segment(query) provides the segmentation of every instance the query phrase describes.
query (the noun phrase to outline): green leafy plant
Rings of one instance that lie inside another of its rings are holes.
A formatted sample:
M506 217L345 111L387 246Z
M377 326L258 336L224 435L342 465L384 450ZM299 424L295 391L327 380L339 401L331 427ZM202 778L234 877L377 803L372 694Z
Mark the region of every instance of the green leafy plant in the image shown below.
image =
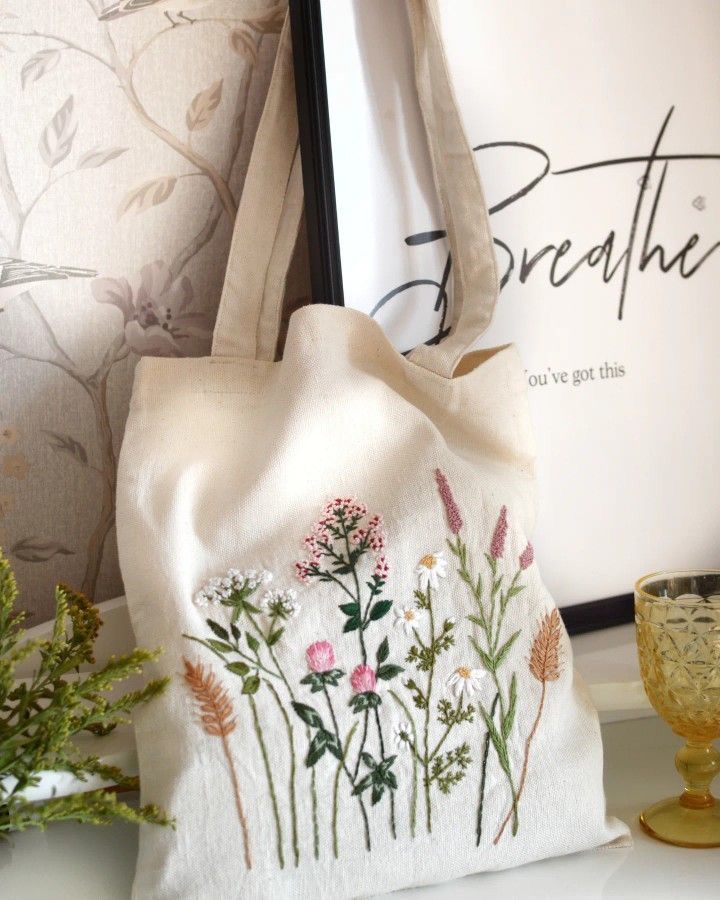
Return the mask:
M156 658L160 652L137 649L123 656L113 657L95 671L80 672L80 666L94 663L94 644L102 624L97 607L87 597L61 585L56 588L56 614L52 633L48 638L27 639L21 626L25 614L14 611L18 588L8 561L0 551L0 840L13 831L45 827L53 820L106 824L118 819L162 825L172 824L167 815L153 804L135 809L118 798L117 789L137 789L137 779L125 775L120 769L103 764L98 756L81 753L72 739L86 730L101 737L127 721L132 709L156 696L164 689L167 679L152 680L143 688L112 699L107 695L116 683L142 671L143 664ZM82 781L93 775L113 784L113 789L101 789L33 802L26 799L23 792L39 783L41 771L67 771ZM32 655L39 659L30 679L16 678L18 665Z

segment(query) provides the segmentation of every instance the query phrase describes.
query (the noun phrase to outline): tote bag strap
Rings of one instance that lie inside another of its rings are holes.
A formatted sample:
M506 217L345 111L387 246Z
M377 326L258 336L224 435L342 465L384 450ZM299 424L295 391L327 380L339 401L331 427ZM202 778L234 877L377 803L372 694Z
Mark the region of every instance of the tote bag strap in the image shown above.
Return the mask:
M408 357L421 366L449 378L464 354L488 327L492 317L499 289L496 263L486 204L473 152L466 138L452 84L444 49L436 0L408 0L413 38L416 83L421 114L424 122L435 185L445 220L452 262L453 284L452 310L449 335L438 344L419 346Z
M298 146L298 136L289 17L285 18L263 113L258 127L234 228L225 279L213 338L212 355L271 360L275 358L286 279L298 234L303 208L302 174Z
M297 135L289 20L285 20L268 96L255 142L235 228L213 344L213 355L275 359L285 282L302 214L302 184ZM437 345L417 347L408 357L415 363L444 377L451 377L461 357L489 326L498 293L497 271L486 205L474 158L464 132L444 53L436 0L407 0L414 48L416 84L436 189L443 210L453 263L453 301L449 335Z

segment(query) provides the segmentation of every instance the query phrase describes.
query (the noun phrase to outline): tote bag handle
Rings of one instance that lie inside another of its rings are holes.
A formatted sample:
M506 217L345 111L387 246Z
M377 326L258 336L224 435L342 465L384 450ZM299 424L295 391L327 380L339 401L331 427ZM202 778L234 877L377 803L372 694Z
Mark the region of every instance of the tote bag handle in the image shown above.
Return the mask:
M289 21L285 20L268 96L255 142L235 228L213 344L213 355L275 359L286 276L294 248L302 210L302 182L297 140L297 128ZM417 91L437 191L445 219L453 265L453 301L449 335L438 344L418 346L409 356L414 363L445 377L451 377L461 357L489 326L498 293L498 278L486 204L474 157L464 132L445 57L436 0L407 0L413 40Z

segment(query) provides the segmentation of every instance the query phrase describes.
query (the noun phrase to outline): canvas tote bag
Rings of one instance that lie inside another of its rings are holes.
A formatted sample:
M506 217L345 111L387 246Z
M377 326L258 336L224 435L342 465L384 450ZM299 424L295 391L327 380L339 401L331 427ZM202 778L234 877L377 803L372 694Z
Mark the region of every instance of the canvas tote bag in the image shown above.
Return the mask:
M600 727L584 687L573 673L571 648L555 605L543 586L528 538L533 524L533 450L522 365L512 345L463 355L491 320L498 280L483 195L449 82L434 2L408 3L414 46L418 95L455 267L451 334L437 346L422 346L404 358L372 319L356 311L324 305L305 306L292 316L282 358L275 362L284 282L301 215L302 189L287 22L243 195L210 359L143 359L138 366L119 472L118 538L130 613L139 643L165 647L154 673L171 678L166 694L136 714L143 800L163 804L177 819L176 831L143 825L134 896L258 900L357 897L624 841L626 827L605 815Z

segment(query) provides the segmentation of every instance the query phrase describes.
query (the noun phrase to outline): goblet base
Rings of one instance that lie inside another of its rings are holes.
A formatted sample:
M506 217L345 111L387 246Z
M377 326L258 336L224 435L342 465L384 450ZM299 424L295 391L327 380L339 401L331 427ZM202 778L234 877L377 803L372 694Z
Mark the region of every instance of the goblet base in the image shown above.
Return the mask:
M698 809L689 808L681 804L679 797L673 797L659 802L649 807L640 814L640 824L649 835L664 842L685 848L705 848L720 847L720 803L716 802L711 806Z

